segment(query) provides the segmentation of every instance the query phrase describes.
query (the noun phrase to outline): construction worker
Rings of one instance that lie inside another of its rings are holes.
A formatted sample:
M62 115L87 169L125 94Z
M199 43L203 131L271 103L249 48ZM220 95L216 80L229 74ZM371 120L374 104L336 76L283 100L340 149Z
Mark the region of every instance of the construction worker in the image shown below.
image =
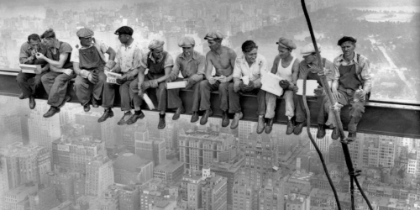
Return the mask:
M337 44L341 47L343 53L334 59L333 66L334 64L334 79L332 85L332 93L338 104L332 104L328 101L326 102L326 106L329 113L328 116L328 120L326 124L333 128L332 138L335 140L340 137L339 131L333 113L333 109L341 110L341 106L351 105L352 107L350 114L350 121L348 125L348 141L354 141L356 138L357 126L365 110L364 106L368 98L367 94L371 91L372 79L369 59L364 56L355 52L356 44L357 40L354 38L349 36L345 36L339 39Z
M88 28L81 28L76 33L79 38L81 47L77 46L72 53L71 59L76 74L78 75L74 85L76 94L86 113L90 111L90 102L95 108L99 106L97 101L101 100L103 91L103 86L106 80L106 75L103 73L105 68L108 72L115 64L114 60L116 54L114 50L103 43L95 40L94 37L94 32ZM109 54L109 59L107 63L105 60L105 53Z
M204 77L205 63L205 56L194 50L195 42L194 38L186 36L177 44L181 47L183 52L178 55L175 60L175 64L171 73L171 81L180 81L184 80L188 82L185 90L193 90L193 98L192 113L191 122L197 122L199 118L198 111L199 111L200 95L200 81L202 81ZM182 102L179 96L179 89L168 89L168 108L177 108L177 110L173 116L173 120L177 120L180 116L184 109ZM178 78L179 72L181 72L182 78Z
M28 36L28 40L22 44L21 49L20 47L19 62L21 64L26 64L41 65L42 69L40 74L32 74L20 72L16 79L18 84L22 91L22 94L18 97L21 99L29 98L29 105L30 109L34 109L36 105L35 98L37 93L42 87L41 77L45 74L49 67L45 61L36 58L36 53L39 52L45 55L47 51L47 48L44 43L41 42L41 37L37 34L32 34ZM33 84L31 84L27 81L32 78L34 78Z
M46 56L43 54L38 52L36 55L36 59L41 59L49 63L49 72L45 73L41 78L42 83L48 95L48 103L50 107L49 111L43 115L46 118L51 117L60 111L60 107L64 106L65 103L71 100L71 97L67 93L67 87L70 80L76 76L73 72L73 66L71 61L70 63L72 48L70 44L58 40L53 29L46 30L41 37L48 47Z
M265 125L265 120L264 118L266 106L265 101L265 91L261 90L261 83L262 75L267 72L267 62L264 56L258 53L258 47L254 41L249 40L242 43L242 49L243 55L236 58L233 74L234 83L229 84L229 113L236 113L231 124L231 129L235 129L238 125L240 120L243 116L241 110L240 97L240 93L257 95L258 111L257 109L258 119L257 133L260 134L264 131Z
M293 95L295 91L297 91L296 83L299 67L299 60L291 54L296 47L292 40L281 37L277 43L278 47L279 54L275 57L271 73L275 74L281 77L280 85L284 90L282 98L284 98L286 103L286 110L285 114L288 118L286 134L289 135L293 133L294 125L294 106ZM266 133L270 133L272 131L272 127L274 120L275 113L277 100L277 96L271 93L267 92L266 97L267 108L265 117L267 118L267 122L265 130Z
M208 117L212 115L212 111L210 105L210 99L211 91L218 90L220 99L220 108L223 112L222 121L222 127L227 127L230 122L228 115L228 87L233 79L233 75L232 75L235 63L236 55L235 51L225 46L222 46L222 41L224 36L219 32L208 32L204 38L208 43L210 50L206 56L206 66L205 75L207 79L200 82L200 110L206 110L200 121L200 124L203 125L207 123ZM212 76L213 66L215 69L215 76Z
M166 127L165 114L167 107L167 95L166 82L170 77L174 64L172 56L168 52L164 51L163 47L165 42L160 39L154 39L150 42L148 47L150 51L143 59L143 61L146 65L149 73L145 74L145 70L141 70L138 74L138 78L131 83L130 87L133 93L138 96L142 99L143 94L147 92L149 96L153 91L156 96L158 103L157 108L159 112L159 118L158 129L163 129Z
M318 114L317 120L318 126L317 138L323 138L325 135L325 127L326 115L324 107L325 99L326 95L323 88L320 78L321 75L326 75L327 81L331 82L333 80L334 74L332 62L325 58L321 58L321 61L323 68L319 68L319 63L315 49L313 44L311 43L304 46L301 50L301 55L303 56L304 60L300 62L299 66L298 79L316 80L318 84L318 88L315 91L315 99L317 104L320 108ZM304 107L303 96L295 94L295 118L296 124L293 133L298 136L302 131L303 127L307 125L306 121L307 117L306 115L306 111ZM318 45L319 52L321 52L321 47L322 46ZM314 98L312 97L307 95L307 98Z
M139 96L133 93L130 89L130 83L136 79L139 71L144 70L146 67L142 60L143 54L140 43L136 42L132 37L134 30L128 26L123 26L115 31L115 35L118 35L118 38L121 43L117 50L115 62L116 62L115 66L109 71L121 74L121 78L116 79L117 84L109 83L104 83L102 107L104 107L104 113L98 120L98 122L103 122L107 119L114 116L112 109L114 107L115 91L118 87L120 93L121 105L121 110L125 113L117 123L118 125L131 124L135 123L139 119L145 118L140 108L141 102ZM133 102L135 112L133 116L131 112L132 109L131 102Z

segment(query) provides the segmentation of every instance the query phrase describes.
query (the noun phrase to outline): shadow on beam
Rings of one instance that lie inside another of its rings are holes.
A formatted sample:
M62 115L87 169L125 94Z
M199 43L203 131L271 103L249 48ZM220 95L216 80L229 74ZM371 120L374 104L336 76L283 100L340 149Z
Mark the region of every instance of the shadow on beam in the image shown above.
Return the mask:
M358 132L374 134L413 138L420 138L420 105L396 105L395 103L373 102L369 102L366 107L366 111L358 127ZM0 95L17 97L21 92L16 82L16 73L9 71L0 71ZM252 121L257 121L257 101L256 96L243 95L241 98L242 110L244 115L243 120ZM186 114L191 114L192 100L192 91L180 91ZM286 124L287 120L284 114L285 106L283 99L279 99L281 101L276 110L275 123ZM213 117L222 117L222 112L219 108L218 93L213 93L211 102L213 111ZM316 119L319 108L315 101L309 100L308 104L310 108L311 116L311 122L316 122ZM348 115L349 111L349 107L345 107L341 112L344 128L347 129L346 126L349 120ZM72 98L71 102L78 103L77 98L73 89L73 83L69 86L68 91ZM119 100L118 90L117 93L115 106L119 108ZM47 96L44 92L40 98L46 100ZM156 103L156 97L150 96L152 100ZM314 123L310 126L315 127L318 126ZM147 106L142 107L147 110ZM175 110L170 110L167 112L172 112Z

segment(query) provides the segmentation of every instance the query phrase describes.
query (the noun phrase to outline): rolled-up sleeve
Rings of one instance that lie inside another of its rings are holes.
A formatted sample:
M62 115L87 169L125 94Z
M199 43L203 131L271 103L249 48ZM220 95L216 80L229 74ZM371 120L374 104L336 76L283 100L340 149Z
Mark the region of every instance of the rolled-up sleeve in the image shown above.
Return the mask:
M369 60L365 57L364 56L360 56L359 60L360 74L364 84L363 83L363 88L365 91L366 92L370 92L372 84L372 78L373 76L371 71L370 64Z
M168 53L164 62L164 68L171 67L175 66L174 65L174 61L172 56Z
M172 70L171 74L173 78L173 79L177 77L178 77L181 66L181 59L178 55L175 60L174 66Z
M235 64L233 72L233 77L236 78L240 79L242 74L241 63L241 58L239 57L237 57L235 61Z
M197 72L198 75L205 75L205 66L206 60L205 56L200 56L198 57L199 61Z
M333 63L328 60L326 60L325 63L324 71L324 75L326 76L327 81L333 81L335 77L335 74L334 67Z
M333 77L333 81L338 81L340 76L339 69L340 64L341 66L340 60L341 58L339 57L335 59L334 60L334 61L332 65L333 73L334 74Z
M28 45L25 41L24 45L23 43L20 49L19 57L19 61L22 65L24 63L29 56L27 52L28 48Z
M132 68L134 69L138 69L140 67L146 68L146 65L143 58L144 58L144 54L146 54L138 47L134 50L133 57L134 55L133 60L133 64Z

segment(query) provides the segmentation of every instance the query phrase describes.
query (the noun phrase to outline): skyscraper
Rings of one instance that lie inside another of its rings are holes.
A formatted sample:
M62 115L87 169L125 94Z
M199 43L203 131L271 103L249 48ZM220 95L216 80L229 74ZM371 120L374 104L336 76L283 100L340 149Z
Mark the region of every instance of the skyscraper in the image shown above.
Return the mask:
M99 156L89 161L86 165L86 195L98 196L102 195L105 191L110 185L114 184L114 173L112 163L113 162L106 157L102 156Z
M115 182L119 184L127 185L134 184L145 183L149 181L149 180L153 178L153 172L154 166L153 161L138 157L137 155L130 153L125 153L119 155L115 161L113 166L114 168L114 172Z
M216 175L205 179L201 182L202 206L203 210L227 210L227 178L219 176Z

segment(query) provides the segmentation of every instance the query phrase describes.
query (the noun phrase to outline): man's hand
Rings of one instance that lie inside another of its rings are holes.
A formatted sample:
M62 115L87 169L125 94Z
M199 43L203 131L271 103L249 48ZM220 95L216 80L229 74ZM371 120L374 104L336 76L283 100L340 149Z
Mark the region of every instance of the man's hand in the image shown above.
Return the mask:
M222 83L224 83L229 82L227 77L223 75L221 75L218 80L219 81Z
M358 101L363 102L365 101L366 95L365 91L361 89L357 90L356 89L354 96L354 101Z
M144 90L148 89L151 85L150 84L150 80L146 81L143 81L142 85L141 83L141 88L138 88Z
M43 54L38 52L38 53L35 54L36 58L39 59L45 59L46 58Z
M141 87L141 84L140 87L138 91L138 96L143 97L144 92L143 91Z
M217 80L215 77L210 77L208 80L211 85L215 84Z
M319 96L323 95L324 90L323 87L319 87L314 90L314 94L317 96Z
M279 84L282 89L288 89L290 85L290 82L286 80L281 80Z
M241 90L245 91L246 92L252 91L254 89L254 85L253 81L249 81L248 85L246 85L242 83L243 84L241 88Z
M195 84L195 80L192 79L194 78L189 77L191 78L187 78L183 80L187 82L186 88L185 86L185 89L189 89Z
M256 88L261 88L262 85L261 80L257 80L253 82L253 87Z
M241 82L234 82L234 87L233 85L234 92L238 92L240 90L243 83Z
M320 68L320 67L316 65L311 65L313 66L310 66L309 70L313 73L317 73L319 75L324 75L324 73L326 69L324 68Z
M99 82L99 78L97 73L96 72L92 72L88 75L88 79L91 83L95 84Z
M337 101L340 97L340 95L337 89L332 88L332 94L335 98Z
M150 87L155 88L157 88L159 84L157 80L155 79L153 80L149 80L150 86Z
M117 77L116 82L121 85L122 84L126 82L127 81L127 77L128 76L124 75L120 78L118 78Z
M72 69L65 69L64 68L63 73L69 75L67 76L72 76L70 75L74 72L73 71Z

